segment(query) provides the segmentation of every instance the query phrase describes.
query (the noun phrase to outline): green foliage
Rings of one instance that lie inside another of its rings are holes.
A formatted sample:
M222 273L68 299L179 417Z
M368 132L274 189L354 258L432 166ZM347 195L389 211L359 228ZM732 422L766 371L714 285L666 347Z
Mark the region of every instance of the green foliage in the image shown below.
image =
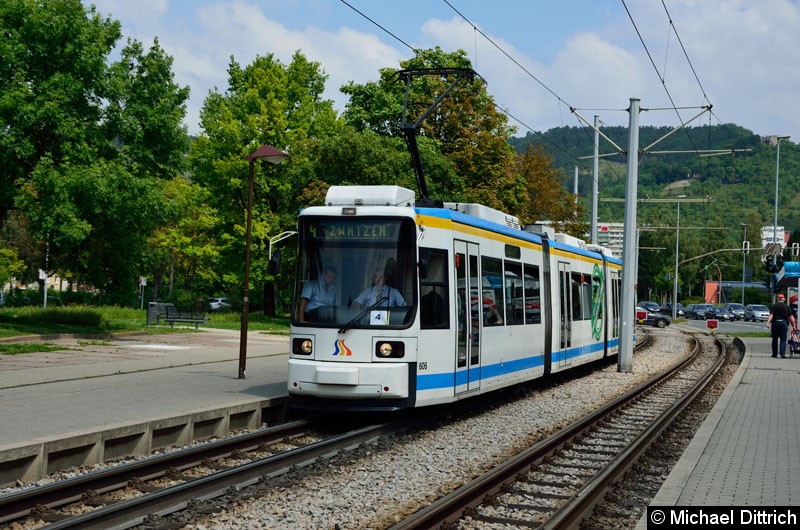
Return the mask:
M23 262L17 258L17 252L12 249L0 248L0 286L6 283L13 277L19 274L24 269L24 262Z
M163 182L164 202L166 217L165 223L156 229L149 238L146 252L143 258L146 266L151 273L153 279L149 289L151 300L158 300L164 278L171 271L185 279L186 284L191 286L189 295L193 297L195 293L211 292L218 288L219 282L217 267L223 245L216 237L216 232L219 221L216 209L211 206L212 199L208 190L181 177ZM168 289L166 297L172 299L173 293Z
M766 275L761 260L760 227L773 224L777 154L775 146L762 143L758 136L740 126L726 125L691 127L670 136L653 149L668 151L693 151L705 149L742 149L746 151L726 156L700 157L695 154L645 154L640 156L638 179L638 199L712 198L707 203L681 203L679 257L680 261L721 249L741 249L745 223L752 251L746 258L746 266L752 268L754 279ZM640 202L637 206L637 223L640 228L653 228L641 232L639 246L662 249L639 251L638 294L644 298L654 291L671 298L672 288L660 279L668 271L674 273L676 240L677 205ZM509 140L517 151L522 152L531 143L552 147L555 167L572 176L575 164L582 166L581 198L587 217L590 212L591 161L576 158L592 155L594 135L581 128L562 127L539 134ZM781 144L780 163L779 224L800 234L800 151L795 144L785 140ZM717 268L701 271L716 256L724 280L741 280L742 253L734 250L717 254L705 260L691 261L679 266L680 298L701 294L704 280L718 280ZM624 222L624 202L602 202L604 198L625 198L626 155L616 155L600 161L598 218L600 222ZM641 127L640 146L650 145L670 131L668 127ZM621 127L603 127L602 131L619 145L626 146L627 130ZM607 142L601 140L600 153L612 152ZM791 241L799 241L793 234Z
M71 309L77 313L95 313L84 318L65 316L65 311L71 308L58 308L61 312L58 317L41 317L54 311L34 308L0 308L0 337L65 333L96 335L115 332L142 331L153 334L164 333L187 332L187 330L146 324L146 310L123 308L112 306L99 306L90 309L86 307ZM286 334L289 330L289 316L269 316L250 312L248 322L248 330L276 334ZM223 329L240 329L241 317L239 313L212 313L203 327ZM102 324L95 325L98 314Z
M50 343L24 343L18 344L10 343L0 343L0 354L7 355L16 355L20 354L41 352L58 351L66 349L63 345L58 345Z
M46 309L30 307L20 308L14 312L13 319L19 322L25 322L29 323L40 322L51 324L59 324L92 328L101 328L104 323L103 315L96 309L86 307L74 306L72 307L46 308Z
M172 80L171 61L156 42L146 53L138 41L130 41L121 50L121 60L113 64L108 59L121 35L119 23L99 16L93 7L86 7L78 0L12 0L0 4L0 48L3 57L0 79L0 165L8 170L0 173L0 228L16 212L15 224L25 228L29 239L5 239L7 246L26 250L29 279L38 268L58 272L64 277L102 289L109 300L128 304L140 275L142 257L149 234L162 223L160 179L170 178L180 170L188 140L182 124L189 89L178 87Z
M437 176L428 172L427 160L423 159L423 168L429 187L429 194L434 198L476 202L513 213L518 212L521 205L519 195L521 184L515 171L513 153L506 141L515 130L508 125L506 116L498 111L482 80L476 77L472 82L462 80L427 116L421 123L417 134L421 152L424 139L430 142L426 147L429 157L438 151L448 160L458 178L449 178L445 181L437 181ZM380 72L380 81L359 86L351 83L341 89L351 97L343 117L348 124L359 130L371 130L382 135L402 137L400 129L406 86L399 79L395 70L385 69ZM414 77L409 87L407 123L414 123L429 110L438 96L454 82L455 76L422 75ZM449 54L437 48L419 51L413 58L400 63L400 69L412 70L472 67L463 49ZM446 198L435 193L450 190Z
M220 255L219 268L227 273L219 275L218 289L241 283L242 261L244 251L249 169L245 156L253 152L263 143L291 152L293 161L277 167L265 161L256 161L253 166L254 189L250 277L253 285L262 285L270 276L267 270L267 257L270 237L293 228L295 224L297 197L309 182L308 175L287 167L299 162L302 167L307 160L301 150L295 154L294 146L333 134L337 127L332 102L321 98L326 77L317 63L310 62L297 52L289 65L284 65L271 54L256 58L251 65L242 68L232 57L228 72L228 90L223 94L212 92L205 101L200 117L204 131L194 143L190 153L193 181L203 187L215 201L210 204L218 213L217 229L210 237L218 242ZM257 307L262 303L260 289L254 289L250 306Z

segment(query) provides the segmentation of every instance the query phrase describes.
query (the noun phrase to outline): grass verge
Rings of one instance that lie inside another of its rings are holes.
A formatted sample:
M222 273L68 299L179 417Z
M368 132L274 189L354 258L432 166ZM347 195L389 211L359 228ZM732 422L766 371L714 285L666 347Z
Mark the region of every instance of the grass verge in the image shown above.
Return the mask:
M146 310L141 310L108 306L98 307L76 306L47 309L27 307L21 308L0 308L0 338L5 338L32 335L70 334L91 336L138 331L143 331L149 334L194 332L194 328L177 327L173 329L163 324L159 326L148 325ZM285 316L269 316L251 312L248 316L248 330L277 334L289 334L289 318ZM199 328L234 329L241 329L240 313L228 313L208 313L209 320Z

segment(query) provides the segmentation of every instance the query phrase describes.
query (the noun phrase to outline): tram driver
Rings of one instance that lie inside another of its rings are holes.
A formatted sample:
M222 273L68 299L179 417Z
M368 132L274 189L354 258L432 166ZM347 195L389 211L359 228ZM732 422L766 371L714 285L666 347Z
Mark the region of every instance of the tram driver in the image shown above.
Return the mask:
M298 308L300 322L319 322L332 321L333 309L336 304L336 287L334 283L337 273L337 269L332 265L327 265L324 269L323 274L319 275L316 280L309 280L304 286Z

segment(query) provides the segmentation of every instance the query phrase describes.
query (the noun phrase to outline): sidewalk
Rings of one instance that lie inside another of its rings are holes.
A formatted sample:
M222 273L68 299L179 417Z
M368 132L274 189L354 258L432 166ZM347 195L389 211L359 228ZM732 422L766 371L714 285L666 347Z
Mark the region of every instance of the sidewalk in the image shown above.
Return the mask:
M690 506L713 507L744 506L749 507L796 506L800 504L800 420L797 411L800 406L800 355L784 359L771 357L771 340L767 338L744 338L746 351L741 364L728 386L651 502L649 506ZM635 528L643 530L648 526L644 515Z
M56 464L47 461L48 455L61 454L83 465L107 459L109 452L141 454L168 442L185 443L198 438L221 434L237 428L260 426L262 409L283 401L286 395L288 337L251 332L248 336L245 379L238 379L240 332L224 330L192 331L186 334L130 335L99 341L63 337L45 342L65 345L64 350L42 353L0 356L0 422L7 427L0 430L0 470L0 483L11 474L20 473L31 479Z

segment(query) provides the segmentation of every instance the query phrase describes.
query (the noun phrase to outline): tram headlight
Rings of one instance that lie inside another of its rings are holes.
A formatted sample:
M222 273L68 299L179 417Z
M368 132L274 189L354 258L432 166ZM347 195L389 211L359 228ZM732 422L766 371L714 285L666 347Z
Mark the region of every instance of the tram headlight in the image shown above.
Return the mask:
M313 353L313 340L306 338L295 338L292 342L292 353L300 355L309 355Z
M400 358L404 357L405 351L405 345L403 342L389 341L379 341L376 345L376 349L375 353L378 358Z

